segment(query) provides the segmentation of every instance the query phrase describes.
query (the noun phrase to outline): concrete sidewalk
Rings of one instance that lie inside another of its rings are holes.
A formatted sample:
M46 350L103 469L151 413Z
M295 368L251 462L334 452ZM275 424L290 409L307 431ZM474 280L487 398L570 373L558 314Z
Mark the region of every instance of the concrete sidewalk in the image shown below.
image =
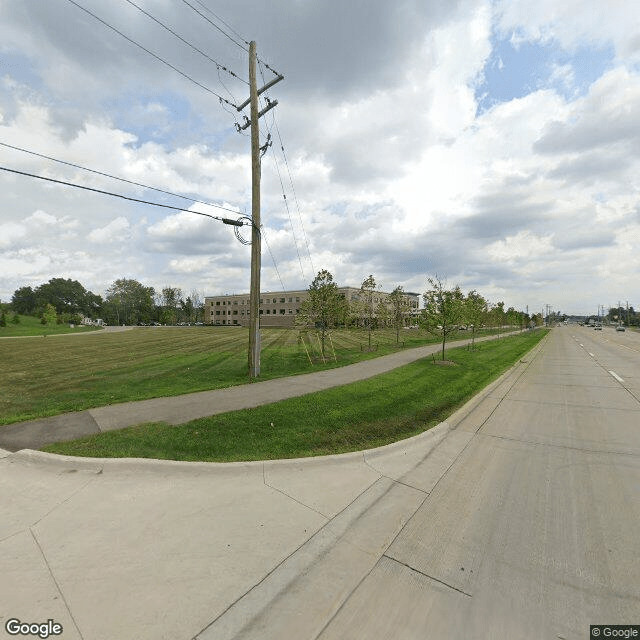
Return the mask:
M528 365L522 361L441 425L416 437L380 449L313 459L223 464L124 459L82 459L26 450L15 453L0 452L0 638L10 618L26 623L54 622L61 625L63 640L161 640L245 638L252 620L250 637L265 639L280 637L315 638L348 595L358 586L474 435L479 425L491 414ZM238 395L259 405L259 397L272 399L277 387L300 394L335 385L338 374L342 384L383 371L429 353L429 348L403 353L354 366L353 371L335 370L314 374L294 388L296 378L258 383ZM198 394L174 413L178 418L202 397L201 411L216 408L207 394ZM283 592L288 596L272 609L270 605ZM96 409L96 423L108 419ZM283 625L294 635L281 635Z
M0 426L0 448L13 452L23 449L38 449L46 444L74 439L80 437L148 422L165 422L176 425L200 418L240 409L250 408L362 380L383 373L438 352L442 346L435 344L406 350L339 368L209 391L118 404L9 425ZM470 344L470 339L448 342L450 348ZM491 336L477 339L476 342L496 338Z

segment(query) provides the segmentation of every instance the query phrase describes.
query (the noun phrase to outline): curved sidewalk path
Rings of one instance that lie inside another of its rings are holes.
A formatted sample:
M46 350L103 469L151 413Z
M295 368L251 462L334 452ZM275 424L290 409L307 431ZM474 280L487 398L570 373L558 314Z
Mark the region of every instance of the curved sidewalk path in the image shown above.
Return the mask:
M438 352L441 348L441 344L432 344L333 369L202 392L123 403L14 424L0 427L0 449L15 451L27 448L38 449L46 444L68 440L148 422L164 422L175 425L196 419L230 411L250 408L339 386L376 376ZM468 345L471 339L447 342L449 348ZM476 342L496 339L496 335L482 338L476 338Z

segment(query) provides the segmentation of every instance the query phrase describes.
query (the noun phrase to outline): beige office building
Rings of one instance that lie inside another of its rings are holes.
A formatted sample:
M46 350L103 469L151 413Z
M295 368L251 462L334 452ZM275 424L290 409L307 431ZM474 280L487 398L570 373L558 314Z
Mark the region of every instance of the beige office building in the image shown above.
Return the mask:
M299 313L301 303L307 298L308 290L297 290L293 291L265 292L260 294L260 327L284 327L289 328L295 325L295 316ZM248 327L250 312L249 293L205 297L205 322L210 324ZM361 294L360 288L341 287L337 289L349 303L357 301ZM405 293L410 310L407 319L417 314L419 295L412 293ZM373 302L376 306L390 295L388 293L375 291Z

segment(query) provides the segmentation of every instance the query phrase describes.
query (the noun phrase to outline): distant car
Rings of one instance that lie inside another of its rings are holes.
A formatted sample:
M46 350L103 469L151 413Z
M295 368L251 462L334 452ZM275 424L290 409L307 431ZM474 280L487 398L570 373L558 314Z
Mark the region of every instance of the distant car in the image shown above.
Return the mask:
M620 331L624 332L625 331L625 327L621 325L620 325L616 327L616 331Z
M596 323L594 326L594 330L602 330L602 325L600 323Z

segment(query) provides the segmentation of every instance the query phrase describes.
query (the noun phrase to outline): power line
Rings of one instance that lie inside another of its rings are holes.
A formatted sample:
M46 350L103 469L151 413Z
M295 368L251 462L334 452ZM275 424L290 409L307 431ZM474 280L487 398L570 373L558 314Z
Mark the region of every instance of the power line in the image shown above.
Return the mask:
M136 46L144 51L185 78L201 88L215 96L220 100L236 108L236 106L208 87L204 85L176 67L161 57L126 35L116 28L73 0L67 0L72 4L97 20L105 26L112 30L132 44Z
M241 44L220 27L211 20L186 0L181 0L189 7L211 25L220 32L231 41L242 49L248 52L248 48L249 43L245 40L241 38L247 46ZM212 11L204 7L208 11L214 15ZM216 16L216 18L221 19Z
M217 68L226 72L232 76L248 85L248 82L232 71L214 59L178 34L171 28L131 0L124 0L127 2L166 30L192 49L211 62L216 65Z
M228 38L235 44L244 50L248 52L249 42L232 27L199 0L195 0L203 9L212 15L234 33L246 46L244 46L238 42L227 33L198 10L186 0L181 0L206 21ZM262 64L273 73L277 76L282 75L258 57L258 62Z
M302 216L297 196L295 189L291 172L287 158L284 146L274 112L273 120L276 131L287 170L295 203L307 250L313 273L316 272L310 250L308 239L304 225Z
M199 0L196 0L196 3L200 5L206 11L212 15L229 29L237 36L249 47L249 42L230 25L221 18Z
M2 146L52 161L61 164L73 167L85 171L106 177L146 189L155 191L186 200L195 203L202 204L229 211L235 211L214 203L200 200L161 189L113 175L92 169L76 164L22 148L2 142L0 142L0 146Z
M306 247L313 274L315 270L310 250L308 239L304 225L297 196L295 189L291 172L287 158L279 128L276 119L274 110L273 119L273 124L276 130L280 144L280 147L287 170L292 191ZM304 273L297 244L289 210L288 202L284 191L284 187L276 159L274 153L274 159L283 191L283 196L287 210L297 251L302 273L304 279ZM264 82L264 75L260 65L260 72ZM268 134L272 135L270 129Z
M263 225L261 225L260 231L262 239L264 239L271 257L275 270L281 285L282 285L283 291L287 290L280 275L274 256L272 252L269 244L266 237L265 229Z
M274 153L273 158L277 173L281 186L283 199L288 216L297 256L298 258L303 280L305 279L304 271L296 237L294 230L293 223L289 206L285 191L279 166L275 155ZM271 136L271 132L267 123L267 128L269 131L269 140Z
M135 202L158 207L181 211L184 211L184 208L138 199L111 192L51 178L0 166L0 170L20 175L34 178L54 183L94 192ZM232 220L197 211L188 211L188 212L214 219L233 226L242 226L246 223L236 220ZM237 214L240 212L222 207L218 207Z

